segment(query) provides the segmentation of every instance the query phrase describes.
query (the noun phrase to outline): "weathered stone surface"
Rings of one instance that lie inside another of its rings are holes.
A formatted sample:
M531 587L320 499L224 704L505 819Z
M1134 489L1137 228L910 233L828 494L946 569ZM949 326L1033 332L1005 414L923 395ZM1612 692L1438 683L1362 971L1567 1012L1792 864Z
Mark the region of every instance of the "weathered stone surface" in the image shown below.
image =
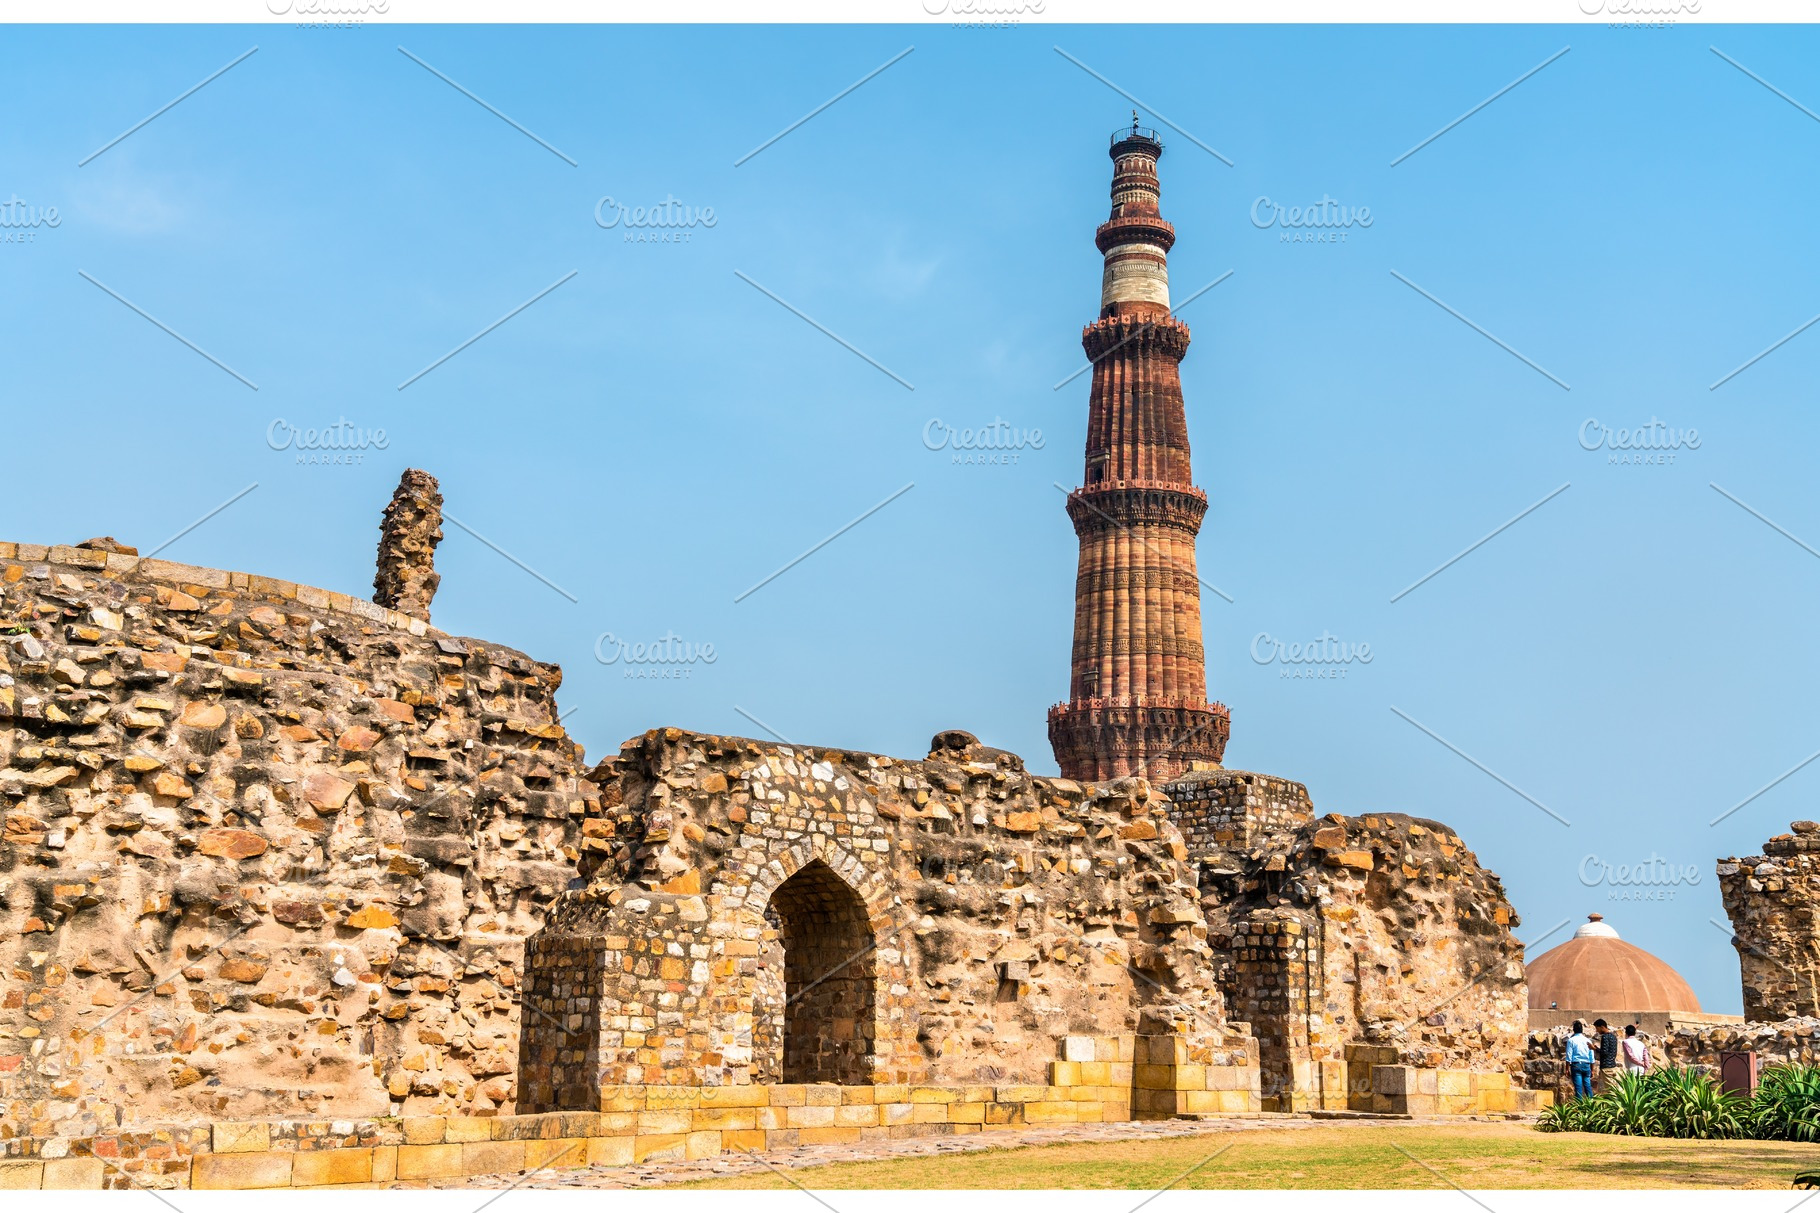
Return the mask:
M202 854L237 860L252 858L265 853L269 847L267 841L258 835L239 829L211 829L203 832L198 840L198 849Z
M0 774L0 1136L71 1136L204 1120L508 1112L514 1103L521 942L574 873L585 818L601 819L598 789L581 777L579 751L556 724L559 671L495 644L450 638L368 603L286 582L90 550L102 563L77 563L83 548L20 558L21 545L0 544L0 619L27 630L0 635Z
M430 618L430 606L440 580L433 566L435 548L442 540L441 522L443 501L436 478L418 469L407 469L384 514L377 564L374 602L427 622Z
M661 729L628 743L614 767L619 796L604 833L618 845L585 889L563 897L531 947L520 1057L521 1109L596 1108L601 1084L890 1083L1046 1082L1062 1037L1175 1033L1206 1054L1227 1041L1191 867L1161 799L1143 779L1086 786L1029 776L1018 757L948 732L922 762Z
M1791 825L1791 832L1768 840L1761 855L1717 861L1720 894L1732 927L1733 945L1739 954L1745 1020L1770 1022L1820 1015L1820 824L1801 820Z
M1259 1043L1264 1107L1274 1110L1372 1110L1367 1084L1372 1067L1494 1071L1522 1082L1527 1026L1527 990L1515 915L1496 876L1485 870L1446 825L1396 814L1312 818L1312 805L1302 785L1242 771L1194 772L1166 786L1172 815L1191 838L1228 1016L1249 1024Z

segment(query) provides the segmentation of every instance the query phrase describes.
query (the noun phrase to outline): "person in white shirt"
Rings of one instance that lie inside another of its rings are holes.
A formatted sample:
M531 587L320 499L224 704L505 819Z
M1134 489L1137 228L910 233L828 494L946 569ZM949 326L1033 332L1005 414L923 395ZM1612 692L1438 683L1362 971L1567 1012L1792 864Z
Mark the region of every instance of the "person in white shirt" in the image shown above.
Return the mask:
M1637 1034L1636 1027L1632 1025L1626 1025L1624 1037L1620 1043L1623 1067L1626 1074L1642 1074L1650 1068L1650 1059L1648 1047L1643 1038Z

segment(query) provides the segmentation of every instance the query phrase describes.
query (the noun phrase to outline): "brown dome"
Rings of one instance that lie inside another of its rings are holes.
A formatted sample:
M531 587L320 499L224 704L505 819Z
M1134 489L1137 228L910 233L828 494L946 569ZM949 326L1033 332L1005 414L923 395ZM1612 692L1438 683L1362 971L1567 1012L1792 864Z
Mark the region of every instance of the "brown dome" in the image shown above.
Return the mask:
M1650 1011L1701 1012L1697 998L1683 978L1661 959L1619 938L1616 931L1602 921L1602 916L1594 913L1572 938L1528 963L1529 1008L1586 1011L1641 1012Z

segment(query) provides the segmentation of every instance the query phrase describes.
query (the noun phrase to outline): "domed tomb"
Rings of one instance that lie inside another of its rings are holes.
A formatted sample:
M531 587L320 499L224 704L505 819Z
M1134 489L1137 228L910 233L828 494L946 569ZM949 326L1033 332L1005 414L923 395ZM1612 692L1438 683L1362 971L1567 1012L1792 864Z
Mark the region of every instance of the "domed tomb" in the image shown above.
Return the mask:
M1671 966L1652 954L1621 939L1617 931L1595 912L1575 932L1573 938L1527 964L1530 1010L1578 1011L1632 1014L1643 1012L1677 1012L1699 1014L1701 1009L1692 988Z

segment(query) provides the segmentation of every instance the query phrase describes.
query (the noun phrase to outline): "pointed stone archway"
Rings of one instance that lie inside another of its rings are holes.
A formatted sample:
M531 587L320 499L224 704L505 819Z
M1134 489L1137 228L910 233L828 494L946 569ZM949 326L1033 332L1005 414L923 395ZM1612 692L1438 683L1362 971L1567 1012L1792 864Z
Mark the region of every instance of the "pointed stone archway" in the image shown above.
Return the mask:
M753 1010L755 1072L786 1083L871 1084L876 1053L877 957L876 939L865 900L822 859L810 860L772 890L763 914L775 937L765 948L763 960L770 974L759 982Z

